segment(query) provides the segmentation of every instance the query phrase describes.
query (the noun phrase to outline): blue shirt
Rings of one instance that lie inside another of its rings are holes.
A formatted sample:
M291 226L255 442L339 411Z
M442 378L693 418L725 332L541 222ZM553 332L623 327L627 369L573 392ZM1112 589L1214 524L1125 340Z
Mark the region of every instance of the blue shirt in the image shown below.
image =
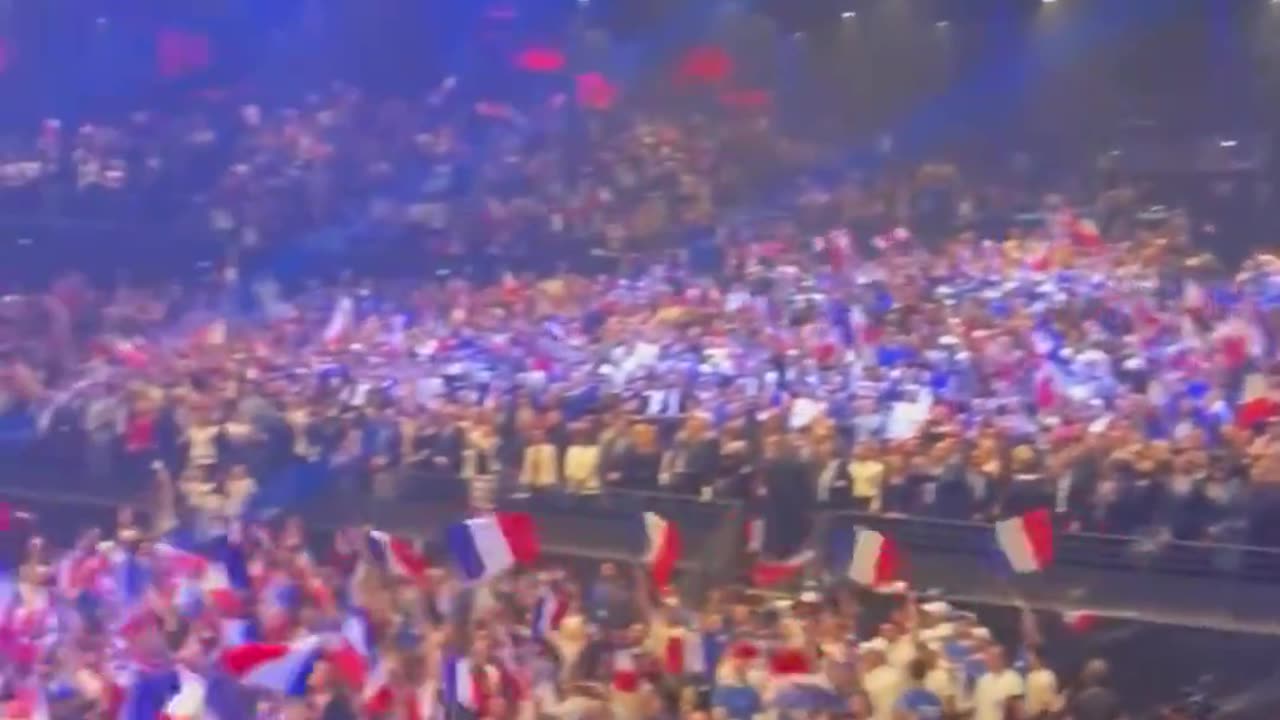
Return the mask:
M923 688L915 687L905 691L898 701L897 710L907 713L915 720L939 720L943 714L943 704L939 697L933 693Z
M764 709L759 695L754 688L747 686L719 686L712 692L711 704L714 708L723 710L731 720L748 720Z

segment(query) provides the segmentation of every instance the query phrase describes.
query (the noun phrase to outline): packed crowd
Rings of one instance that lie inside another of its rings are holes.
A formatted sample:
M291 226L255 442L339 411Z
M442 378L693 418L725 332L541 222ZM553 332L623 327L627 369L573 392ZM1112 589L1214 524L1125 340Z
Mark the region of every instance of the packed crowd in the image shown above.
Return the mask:
M1065 528L1126 535L1152 531L1182 540L1241 540L1271 546L1276 486L1271 367L1276 261L1262 255L1233 277L1177 250L1177 239L1103 244L1082 224L1054 237L1051 228L999 244L962 237L932 251L901 230L863 248L842 229L811 237L780 221L723 244L727 259L717 275L701 274L676 260L613 276L509 274L489 286L458 278L426 282L348 282L287 296L267 282L253 285L250 314L226 311L243 291L237 283L214 287L194 310L190 296L123 289L95 316L92 352L82 361L40 364L22 351L22 341L42 352L75 345L76 307L95 308L85 288L68 280L35 307L69 335L60 343L11 324L18 342L7 369L6 413L9 457L40 455L84 467L95 484L126 475L140 489L155 466L175 475L192 505L229 491L240 504L264 481L299 465L324 468L349 495L487 502L494 492L591 494L623 489L745 500L762 496L791 517L814 506L987 521L1050 506Z
M1005 647L969 612L895 588L888 594L864 593L846 582L807 586L794 600L772 599L723 588L695 604L651 583L646 571L606 563L583 576L538 560L475 585L450 568L436 568L408 540L360 527L337 532L331 545L308 547L296 518L268 526L232 524L182 548L137 525L141 518L122 512L113 539L89 532L68 552L55 552L39 537L36 519L13 512L5 542L16 543L21 562L6 595L4 717L18 719L110 717L180 720L259 718L693 718L820 717L886 720L967 717L985 720L1066 716L1083 720L1120 717L1120 702L1101 659L1085 663L1080 681L1066 688L1041 658L1043 643L1035 612L1024 610L1021 634Z
M226 106L185 117L136 116L129 127L42 128L34 151L9 152L0 174L4 203L110 215L122 207L205 216L216 272L187 287L118 283L107 292L70 273L41 293L6 297L0 305L0 456L9 476L147 496L152 514L145 532L125 513L115 538L53 553L27 518L12 518L11 535L27 543L6 617L8 717L317 717L731 717L973 718L1118 717L1104 663L1090 663L1070 697L1040 659L1041 639L1030 612L1018 642L1002 647L972 614L915 595L877 596L887 612L862 611L848 586L814 587L775 605L720 587L698 605L605 563L587 582L547 566L471 586L447 569L428 570L366 529L339 532L331 558L309 552L298 525L227 534L226 525L290 507L304 487L350 504L367 497L489 507L497 496L592 496L629 491L755 502L769 517L767 556L784 557L803 544L814 508L990 521L1048 507L1060 529L1280 546L1280 471L1273 364L1280 260L1258 254L1235 273L1192 251L1182 218L1141 228L1121 192L1092 208L1101 229L1061 197L969 191L953 168L927 167L892 185L845 170L797 174L822 154L776 135L766 123L631 115L579 118L559 99L533 109L472 102L449 80L421 103L375 103L344 87L292 109ZM297 269L299 247L331 261ZM1014 211L1036 209L1035 222L1013 222Z

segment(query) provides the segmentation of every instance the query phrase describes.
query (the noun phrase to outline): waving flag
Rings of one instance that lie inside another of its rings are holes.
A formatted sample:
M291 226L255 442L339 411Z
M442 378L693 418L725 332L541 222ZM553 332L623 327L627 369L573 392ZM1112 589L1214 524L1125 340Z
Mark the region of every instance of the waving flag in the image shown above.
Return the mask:
M643 521L646 544L644 555L644 561L648 567L654 583L659 588L666 587L669 583L682 551L681 537L676 526L655 513L647 512L643 514Z
M353 612L346 617L341 628L341 640L330 644L326 656L338 675L356 692L362 692L367 689L378 666L375 655L373 637L367 618L362 612Z
M626 693L632 693L637 691L639 686L639 673L633 652L628 649L614 650L612 657L612 684L615 690Z
M219 634L220 644L224 647L234 647L248 644L261 640L260 634L256 622L250 619L240 618L228 618L219 621Z
M489 580L519 564L533 562L539 554L539 544L533 520L529 515L518 513L496 513L455 524L446 530L446 546L458 569L467 580L474 582Z
M333 309L322 336L326 344L331 347L340 344L353 327L355 318L355 308L354 301L348 296L343 296L338 300Z
M353 612L348 614L342 625L341 632L343 638L357 653L366 658L372 658L374 654L374 645L372 632L367 618L363 612Z
M1066 628L1075 633L1085 633L1089 632L1095 628L1099 620L1098 614L1089 610L1072 610L1062 612L1062 622Z
M1030 573L1043 571L1053 560L1053 532L1049 511L1045 509L1038 509L1021 516L1000 521L995 524L995 536L997 545L1012 570L1018 573Z
M894 540L881 533L870 529L856 528L854 529L838 529L832 533L830 557L835 571L865 586L876 587L898 579L900 554Z
M425 559L413 546L410 540L381 531L373 530L368 533L368 544L371 557L390 574L394 576L416 580L422 580L429 566Z
M451 706L455 705L469 711L474 712L478 711L481 703L480 690L475 681L474 672L471 662L465 658L459 657L453 657L446 661L443 674L443 693L446 705Z
M757 516L747 520L745 524L745 548L747 553L757 555L764 551L766 536L766 522L764 518Z
M388 714L392 711L395 699L393 690L385 673L380 665L369 675L360 694L361 706L364 713L369 716L380 716Z
M178 671L146 662L134 662L130 668L121 675L117 676L116 681L122 694L118 717L122 720L151 720L155 718L165 718L165 710L169 704L182 690L181 679ZM201 715L189 717L205 717Z
M677 630L669 636L665 647L664 668L667 673L673 675L706 675L714 671L718 657L718 649L713 637L700 632L688 630Z
M113 545L107 554L110 568L110 585L117 599L124 605L132 605L141 602L150 582L148 568L135 551L118 545Z
M178 668L179 690L167 703L161 716L161 720L204 720L206 716L207 683L202 677L183 668Z
M567 613L568 605L561 597L552 592L545 592L538 600L533 610L531 621L531 633L534 638L546 638L559 627Z
M305 694L307 681L312 669L322 653L322 643L319 637L311 636L292 644L278 644L250 643L225 650L221 657L221 665L230 675L246 685L295 697Z
M814 559L815 553L811 550L804 550L788 558L780 560L757 560L753 566L751 573L752 583L758 587L769 587L784 583L798 576L809 564Z

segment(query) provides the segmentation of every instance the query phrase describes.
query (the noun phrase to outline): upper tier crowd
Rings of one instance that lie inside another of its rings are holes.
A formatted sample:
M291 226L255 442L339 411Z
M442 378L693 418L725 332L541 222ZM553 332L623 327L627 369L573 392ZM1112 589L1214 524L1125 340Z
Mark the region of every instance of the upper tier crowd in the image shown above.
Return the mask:
M4 169L6 199L15 204L180 206L207 216L215 269L188 286L119 281L106 291L72 272L38 292L5 297L0 336L6 350L0 427L5 457L28 471L101 488L146 489L157 472L177 478L179 513L240 513L292 468L321 466L346 495L464 500L483 507L497 493L598 493L620 488L730 499L765 498L793 518L816 506L986 521L1049 506L1065 529L1279 545L1280 481L1273 381L1280 261L1261 253L1230 272L1190 248L1188 221L1176 212L1157 224L1138 224L1132 192L1114 188L1087 205L998 185L968 183L949 166L925 166L887 179L818 163L819 148L787 139L760 119L725 121L657 113L582 118L558 99L532 109L468 102L448 80L421 102L375 102L343 87L288 110L224 106L185 116L136 115L125 125L66 129L53 120ZM290 264L303 256L332 258L331 265Z

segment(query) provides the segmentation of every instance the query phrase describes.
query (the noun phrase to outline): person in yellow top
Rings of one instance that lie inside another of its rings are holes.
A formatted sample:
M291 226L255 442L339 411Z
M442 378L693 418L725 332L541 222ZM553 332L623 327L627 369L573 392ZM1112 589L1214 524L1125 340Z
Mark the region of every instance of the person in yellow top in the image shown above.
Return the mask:
M521 485L526 489L546 489L558 486L560 479L560 458L556 447L547 438L545 431L538 428L531 430L529 442L523 453L521 469L519 477Z
M572 433L573 441L565 451L563 462L563 473L566 486L570 492L582 494L592 494L600 492L600 472L601 448L591 437L587 427L582 423L575 423Z
M880 458L877 447L873 443L865 442L857 446L853 459L848 466L854 509L879 512L882 502L882 491L886 474L886 466Z

